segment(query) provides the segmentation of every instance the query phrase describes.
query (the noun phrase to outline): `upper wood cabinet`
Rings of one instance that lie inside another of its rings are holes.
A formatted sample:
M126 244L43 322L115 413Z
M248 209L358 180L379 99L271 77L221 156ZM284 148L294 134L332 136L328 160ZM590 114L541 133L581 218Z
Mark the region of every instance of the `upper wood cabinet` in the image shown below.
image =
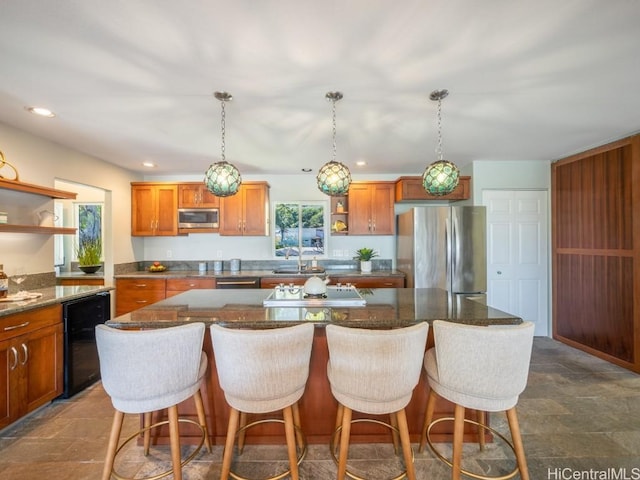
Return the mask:
M394 196L394 182L352 182L349 189L348 198L349 205L348 224L348 235L393 235L395 231Z
M178 208L218 208L220 204L219 197L216 196L207 189L203 182L188 182L178 184Z
M132 182L131 215L131 235L136 236L174 236L178 234L177 208L178 202L178 184L139 182Z
M238 192L234 195L220 198L220 235L237 236L269 236L269 184L265 182L243 182Z
M423 188L421 176L405 176L398 179L395 185L395 202L409 202L431 200L465 200L470 198L471 194L470 184L471 180L471 176L460 176L458 186L449 194L441 196L437 196L430 194Z

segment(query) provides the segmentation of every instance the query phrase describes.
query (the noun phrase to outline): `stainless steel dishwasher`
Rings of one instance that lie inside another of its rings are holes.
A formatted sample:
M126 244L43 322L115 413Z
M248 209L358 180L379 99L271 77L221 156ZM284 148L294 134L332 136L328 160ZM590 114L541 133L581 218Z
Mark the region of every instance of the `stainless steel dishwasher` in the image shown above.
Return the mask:
M216 289L256 289L260 288L260 277L226 277L224 278L220 278L216 280Z

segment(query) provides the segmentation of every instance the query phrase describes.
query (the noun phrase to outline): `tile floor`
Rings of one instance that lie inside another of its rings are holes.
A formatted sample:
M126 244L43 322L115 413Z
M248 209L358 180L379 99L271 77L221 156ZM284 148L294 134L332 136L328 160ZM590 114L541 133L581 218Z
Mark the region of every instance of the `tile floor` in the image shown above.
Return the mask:
M640 479L640 376L547 338L535 338L528 388L521 397L518 408L524 443L532 480L581 478L616 479ZM103 458L112 417L111 403L98 384L68 400L56 401L0 433L0 478L15 480L99 479L102 470ZM389 470L392 451L388 445L355 445L350 454L354 470L359 467L358 474L377 480L394 476ZM244 476L263 474L285 463L286 454L280 446L248 446L236 468ZM474 445L465 445L466 466L490 474L498 474L513 466L511 458L506 458L503 445L491 444L480 454ZM147 459L141 458L139 446L127 446L118 463L122 474L143 476L168 463L167 447L156 448ZM335 479L336 469L326 445L312 445L301 467L301 479L320 480ZM187 480L219 478L221 446L215 446L212 454L201 451L194 461L185 467L183 478ZM428 451L414 454L418 479L449 479L449 470ZM129 416L125 429L132 432L137 428L137 418ZM506 421L499 415L493 422L501 432L506 430ZM438 445L445 453L448 445ZM394 468L400 464L391 460Z

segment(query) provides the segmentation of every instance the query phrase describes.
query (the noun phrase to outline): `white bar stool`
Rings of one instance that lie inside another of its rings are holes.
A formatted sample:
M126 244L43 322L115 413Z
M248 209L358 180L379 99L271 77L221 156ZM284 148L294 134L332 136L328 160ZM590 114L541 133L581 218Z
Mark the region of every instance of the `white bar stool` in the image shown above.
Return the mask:
M347 468L347 462L351 424L360 421L367 421L382 424L392 430L394 444L397 452L397 439L399 435L406 470L394 479L400 479L406 475L409 480L416 480L405 409L419 380L429 327L427 323L423 322L409 327L387 330L374 330L328 325L326 331L329 354L327 372L333 396L338 402L337 427L331 442L331 452L338 465L338 480L342 480L347 476L355 480L361 479ZM352 419L352 411L373 415L390 414L391 419L389 424L373 419ZM334 438L340 433L339 458L336 460Z
M524 391L527 382L534 332L534 324L530 322L512 326L473 326L442 321L433 321L435 347L427 351L424 358L424 365L431 390L428 400L419 451L423 450L426 442L437 457L452 468L452 480L459 480L462 474L478 479L496 479L505 480L513 477L519 472L523 480L529 480L527 464L515 408L520 394ZM491 477L461 469L464 423L470 423L478 426L480 439L484 438L484 430L490 431L505 441L515 454L517 465L514 470L502 476ZM513 443L484 422L465 419L465 408L475 409L479 412L493 412L506 411ZM432 426L445 421L454 421L453 452L450 461L435 448L429 436ZM437 395L455 404L454 417L446 417L433 420L434 409Z
M299 479L298 466L306 454L306 445L302 433L297 401L303 396L308 376L315 325L308 323L290 327L256 330L226 328L215 324L210 327L214 354L219 381L227 402L231 408L220 478L226 480L229 476L238 480L245 480L231 469L235 440L238 436L238 449L242 452L245 431L255 425L266 422L277 422L284 423L289 463L289 470L273 475L269 480L281 479L290 474L292 480ZM284 420L277 418L257 421L246 425L246 414L261 414L282 411Z
M128 479L114 470L115 457L127 443L144 433L144 455L149 453L150 429L169 424L172 468L159 474L145 478L152 480L162 478L172 473L175 480L182 480L182 467L195 457L204 443L211 452L200 388L207 369L207 356L202 350L205 327L204 323L198 322L180 326L147 330L122 330L100 325L96 326L96 339L103 387L111 399L115 412L108 445L102 480L107 480L113 476L118 479ZM202 431L202 437L198 446L185 460L181 461L179 431L179 421L196 425ZM144 428L126 439L119 448L118 443L125 414L144 414ZM190 397L194 398L199 422L184 418L178 418L177 404ZM169 420L150 425L150 413L167 408Z

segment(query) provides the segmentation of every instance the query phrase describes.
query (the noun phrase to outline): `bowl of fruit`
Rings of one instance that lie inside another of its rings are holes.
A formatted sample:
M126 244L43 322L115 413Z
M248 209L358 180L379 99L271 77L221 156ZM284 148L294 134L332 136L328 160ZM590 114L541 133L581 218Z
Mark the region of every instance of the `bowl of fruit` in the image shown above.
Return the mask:
M149 271L152 272L156 273L165 271L167 268L167 267L156 261L150 266L149 267Z

